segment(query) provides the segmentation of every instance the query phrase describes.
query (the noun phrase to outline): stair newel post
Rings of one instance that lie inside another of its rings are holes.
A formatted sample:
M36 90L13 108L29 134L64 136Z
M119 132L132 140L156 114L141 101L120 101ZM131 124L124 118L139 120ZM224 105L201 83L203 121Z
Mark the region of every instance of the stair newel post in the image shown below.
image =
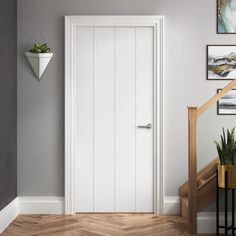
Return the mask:
M188 220L189 230L192 235L196 234L197 232L197 124L198 108L196 107L188 107L188 177L189 181L188 196Z

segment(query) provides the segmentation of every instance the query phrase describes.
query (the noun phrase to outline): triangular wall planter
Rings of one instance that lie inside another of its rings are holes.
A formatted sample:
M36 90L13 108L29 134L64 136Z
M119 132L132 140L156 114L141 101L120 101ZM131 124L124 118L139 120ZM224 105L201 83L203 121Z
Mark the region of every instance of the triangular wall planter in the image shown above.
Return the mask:
M25 55L27 56L28 60L38 79L40 79L47 66L51 59L53 55L53 53L36 53L26 52Z

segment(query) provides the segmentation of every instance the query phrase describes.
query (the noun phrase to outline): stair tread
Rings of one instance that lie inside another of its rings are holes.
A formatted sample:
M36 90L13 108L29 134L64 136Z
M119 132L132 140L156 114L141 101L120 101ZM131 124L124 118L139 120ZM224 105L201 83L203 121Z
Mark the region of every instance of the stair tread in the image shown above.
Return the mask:
M216 173L214 174L209 178L207 179L198 180L202 182L201 183L198 187L198 189L199 189L205 185L216 177Z

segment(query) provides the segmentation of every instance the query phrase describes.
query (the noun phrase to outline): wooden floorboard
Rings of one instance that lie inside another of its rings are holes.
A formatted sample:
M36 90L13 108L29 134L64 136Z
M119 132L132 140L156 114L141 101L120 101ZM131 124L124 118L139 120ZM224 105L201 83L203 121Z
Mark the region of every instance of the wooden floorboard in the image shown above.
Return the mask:
M2 234L4 236L75 236L190 236L187 232L187 225L183 218L175 216L158 216L151 214L78 214L73 216L51 215L19 215Z

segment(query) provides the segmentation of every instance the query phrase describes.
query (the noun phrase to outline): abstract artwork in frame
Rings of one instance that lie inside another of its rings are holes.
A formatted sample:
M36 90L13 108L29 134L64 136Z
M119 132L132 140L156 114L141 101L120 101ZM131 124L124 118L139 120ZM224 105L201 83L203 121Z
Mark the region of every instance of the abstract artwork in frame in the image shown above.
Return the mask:
M236 115L236 89L234 89L229 92L223 97L218 101L217 106L217 114L220 115ZM218 89L217 92L221 91L221 89Z
M207 48L207 79L210 80L231 80L236 78L236 45L208 45Z
M232 34L236 33L236 0L217 0L217 33L222 34Z

